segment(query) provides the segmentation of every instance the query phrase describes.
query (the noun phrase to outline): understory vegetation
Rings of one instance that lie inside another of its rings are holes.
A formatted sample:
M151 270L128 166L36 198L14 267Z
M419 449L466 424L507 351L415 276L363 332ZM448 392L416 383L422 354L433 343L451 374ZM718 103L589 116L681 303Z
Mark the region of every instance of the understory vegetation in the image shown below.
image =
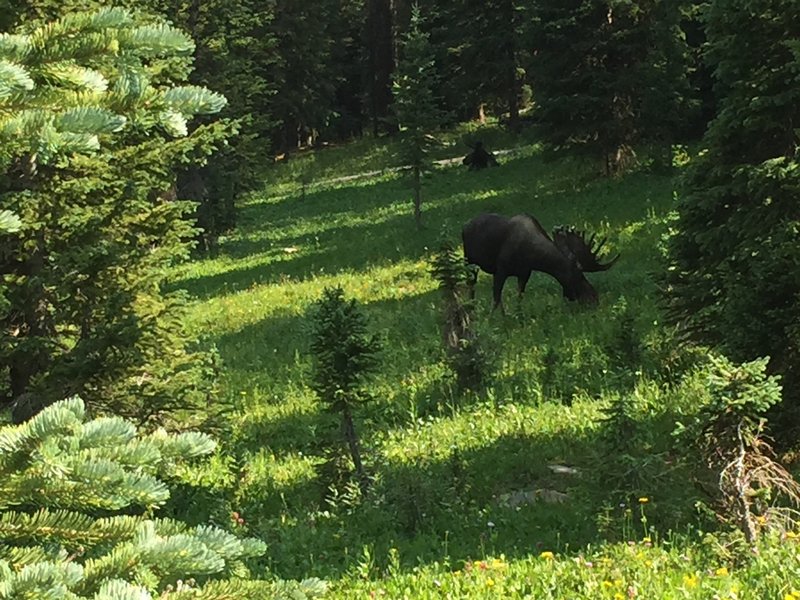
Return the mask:
M453 0L177 1L6 0L0 13L0 600L197 600L351 598L706 599L800 600L800 485L797 481L800 335L797 201L800 178L800 4L794 0Z
M438 597L611 597L635 588L637 597L708 597L713 591L733 597L776 597L794 583L793 571L784 569L753 587L754 576L795 554L782 540L795 537L782 519L755 515L766 536L757 562L742 564L731 549L745 540L719 532L717 500L699 455L692 457L674 435L680 422L689 427L712 402L714 367L704 350L682 343L661 319L656 274L663 260L663 238L673 220L675 176L641 169L616 180L601 179L583 162L543 160L536 146L528 146L499 168L476 174L442 166L426 178L426 229L415 230L408 217L411 189L399 173L300 189L297 164L274 173L274 187L250 196L241 213L241 229L221 243L218 256L189 264L176 271L174 285L187 288L196 299L190 311L193 327L213 339L224 363L222 389L238 410L231 416L229 482L217 471L204 476L224 490L225 501L192 506L187 515L200 521L234 509L245 518L247 532L268 542L267 567L284 577L318 576L333 582L333 596L361 593L413 598ZM481 391L460 393L441 342L441 294L430 267L444 234L457 244L461 223L481 212L534 213L547 228L566 223L608 237L607 250L623 256L612 271L590 275L601 297L596 310L566 303L555 280L535 273L521 302L506 289L507 314L491 313L491 277L480 275L473 319L496 364L492 383ZM370 388L372 401L357 408L356 419L371 485L367 493L318 469L326 459L323 441L340 423L314 399L309 342L312 306L325 286L340 286L345 297L362 304L371 331L383 338L380 366ZM356 147L321 152L316 159L349 162Z

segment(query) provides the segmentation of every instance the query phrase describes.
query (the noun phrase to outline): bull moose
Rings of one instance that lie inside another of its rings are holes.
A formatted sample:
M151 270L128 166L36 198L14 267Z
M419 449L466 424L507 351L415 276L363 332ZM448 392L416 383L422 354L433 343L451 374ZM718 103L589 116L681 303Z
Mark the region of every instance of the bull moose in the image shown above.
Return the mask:
M507 277L517 277L519 294L522 295L532 271L544 272L558 280L562 287L565 299L596 305L598 299L597 292L583 273L608 270L618 260L619 256L602 265L598 254L606 240L605 238L594 247L595 235L586 240L584 233L573 229L555 228L552 238L532 215L520 214L510 218L497 214L480 214L468 222L462 229L462 236L465 259L468 264L476 265L482 270L493 275L494 309L501 306L502 291ZM472 281L473 289L477 276L476 270Z

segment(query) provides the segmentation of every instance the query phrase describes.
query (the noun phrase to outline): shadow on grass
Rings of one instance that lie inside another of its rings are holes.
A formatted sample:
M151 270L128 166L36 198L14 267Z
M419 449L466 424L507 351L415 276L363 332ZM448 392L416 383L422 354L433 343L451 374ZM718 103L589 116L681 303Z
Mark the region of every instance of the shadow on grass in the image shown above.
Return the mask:
M504 554L510 559L537 554L544 550L573 552L609 536L597 530L604 503L615 507L618 502L599 468L608 450L598 428L571 417L554 432L532 434L524 427L487 443L463 438L455 440L447 458L431 458L410 450L409 459L376 459L382 439L442 419L466 415L485 420L502 407L484 397L455 400L447 396L442 377L435 376L409 389L410 374L430 366L440 355L436 315L430 312L439 294L435 290L414 296L367 303L369 319L387 333L389 345L378 390L395 387L395 396L377 399L358 410L357 426L364 440L368 464L377 478L369 498L360 500L343 495L329 505L322 501L323 484L313 475L284 485L268 476L239 496L237 506L250 522L253 533L264 538L271 548L268 566L282 577L318 576L335 579L364 561L364 547L381 567L394 547L399 550L402 569L446 559L458 569L463 561ZM566 399L570 385L590 386L583 396L603 393L603 381L572 348L600 345L597 330L579 326L564 333L559 326L570 318L592 323L599 313L564 303L557 288L537 290L541 305L525 303L511 315L480 313L500 339L520 333L520 320L548 317L530 343L551 346L564 361L572 359L573 367L559 367L557 380L547 395ZM280 395L287 386L298 387L297 375L309 372L296 359L306 348L301 334L305 316L285 314L262 321L217 342L234 378L262 369L271 369L263 387L274 390L271 402L287 401ZM305 405L301 410L245 419L237 431L244 451L264 446L279 462L298 454L318 461L324 436L338 424L337 418ZM541 375L530 356L525 360L527 370L501 374L492 389L496 401L511 407L538 403L524 386ZM650 519L653 525L671 527L688 522L692 503L681 497L671 506L666 517ZM535 490L553 490L565 495L563 503L529 502ZM554 475L546 465L559 462L580 467L582 476ZM238 339L271 341L275 352L259 354L257 341L240 348ZM636 379L612 382L616 393L628 394ZM643 495L660 495L657 488L634 490ZM509 507L502 498L527 499ZM480 292L488 301L488 280ZM608 365L601 362L591 367L596 371ZM642 428L655 426L643 421Z
M531 211L549 227L559 223L585 224L605 221L612 230L627 223L632 216L644 218L654 202L642 187L641 175L634 174L621 181L594 180L586 184L577 184L571 172L559 176L543 173L550 165L527 159L509 162L503 169L492 169L488 174L439 172L431 176L426 187L423 209L426 228L416 230L411 215L410 192L400 180L379 181L368 185L322 190L307 195L303 201L294 196L277 203L249 205L243 209L241 230L220 247L220 257L233 261L249 257L248 266L233 266L214 274L192 276L172 283L171 288L184 288L197 298L208 298L245 289L252 286L279 283L288 277L297 280L349 270L363 270L369 267L424 256L444 229L454 240L459 238L461 224L479 212L498 212L508 214ZM632 204L642 207L638 212L627 206L614 214L619 197L633 196ZM607 202L609 193L615 195L613 202Z
M385 561L391 547L399 550L402 568L448 559L458 569L460 561L503 553L510 558L551 550L575 550L599 539L596 519L602 510L598 499L611 495L595 470L606 450L597 430L567 423L555 433L505 435L488 442L459 440L462 450L445 457L371 463L377 478L372 495L361 501L340 497L331 507L320 502L320 483L313 477L287 477L289 455L318 456L320 431L329 426L329 417L310 406L302 379L308 375L304 315L287 310L216 338L232 388L263 390L258 402L291 403L270 416L251 405L253 414L238 427L237 438L251 452L263 446L279 460L238 495L238 504L252 531L270 544L269 567L282 577L337 577L360 563L370 565L364 547L379 564ZM544 176L543 171L555 166L528 159L507 164L479 179L465 173L438 172L427 182L426 230L416 231L403 198L409 194L397 181L315 192L302 201L295 199L246 206L241 237L223 246L222 253L232 260L262 254L265 262L211 275L198 275L177 283L201 298L256 285L315 278L320 272L362 271L368 266L424 256L444 225L457 238L460 224L478 212L533 213L549 228L557 223L592 224L614 232L647 220L649 212L665 213L670 201L665 186L651 190L654 178L632 175L620 181L594 181L575 187L568 174ZM596 277L602 302L598 312L585 313L565 304L556 283L542 275L532 280L519 314L483 316L502 342L512 342L498 353L516 362L516 372L502 374L493 389L503 402L525 404L531 380L538 376L539 348L555 347L556 359L573 361L569 369L557 367L563 378L552 385L566 387L592 378L593 391L603 389L596 371L605 365L596 356L590 373L586 356L573 349L597 346L605 326L596 322L612 315L606 310L633 285L642 286L642 270L657 254L629 233L622 249L630 252L613 272ZM387 350L376 390L384 395L358 413L366 443L377 447L390 436L428 424L428 417L441 416L447 402L435 364L440 357L436 290L416 295L367 303L370 322L387 336ZM534 489L555 489L569 496L563 504L533 503L510 508L500 505L502 495ZM563 461L584 468L584 478L554 478L546 464ZM454 412L489 420L479 401L462 403ZM478 301L490 305L490 277L483 275L478 290ZM297 246L299 252L280 255L281 248ZM644 265L633 253L641 250ZM523 330L524 319L535 321Z
M621 540L643 536L637 514L627 518L619 500L629 500L626 494L617 495L605 476L611 474L613 462L603 466L602 456L608 451L600 429L588 431L566 430L548 435L510 434L478 448L452 452L445 459L421 459L401 464L394 462L376 466L379 477L368 498L349 506L345 498L326 511L309 511L308 493L319 493L311 482L280 492L281 506L271 504L281 516L268 518L258 524L255 532L264 538L271 549L269 567L282 577L320 576L334 579L355 568L370 568L370 575L377 578L386 567L391 548L398 549L402 571L434 562L451 565L453 570L462 568L465 562L503 554L509 560L537 555L545 550L576 555L587 546L611 538ZM647 507L648 523L662 533L695 522L692 494L673 490L682 476L676 472L671 480L663 480L661 489L633 490L665 499L664 507L653 501ZM555 474L547 465L565 463L579 469L578 474ZM599 531L599 520L609 518L611 531ZM638 533L622 526L626 518L636 526ZM257 506L245 508L260 512Z

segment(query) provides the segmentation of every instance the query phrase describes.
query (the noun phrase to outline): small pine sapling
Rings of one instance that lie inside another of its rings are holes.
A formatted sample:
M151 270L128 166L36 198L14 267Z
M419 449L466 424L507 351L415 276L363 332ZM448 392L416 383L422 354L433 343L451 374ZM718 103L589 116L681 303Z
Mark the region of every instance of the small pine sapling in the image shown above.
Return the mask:
M366 316L355 300L345 300L342 287L324 288L322 297L315 305L312 320L311 342L310 347L314 363L312 387L320 399L331 411L340 415L343 438L349 449L353 464L362 492L366 492L368 481L361 455L359 439L355 428L353 415L358 405L372 398L367 388L368 380L378 367L378 354L382 346L376 336L368 332Z
M403 158L410 164L414 197L414 214L417 227L422 227L421 202L422 204L421 181L422 174L431 168L429 153L432 145L437 141L429 132L440 126L445 115L440 109L436 94L437 84L434 50L427 33L423 29L424 19L417 4L412 7L410 27L400 46L400 55L394 77L393 86L395 101L395 112L401 131L401 139Z
M486 384L491 375L492 369L486 352L479 337L473 316L474 306L472 300L465 297L470 286L471 274L468 267L449 240L443 239L440 243L438 252L433 256L431 270L438 283L442 294L442 338L448 366L455 374L458 391L478 389Z
M800 504L800 486L786 469L776 461L774 453L765 436L766 420L763 416L766 411L781 401L781 387L777 377L766 375L768 358L736 365L724 357L712 357L706 387L709 397L708 402L689 426L679 424L676 435L690 442L689 446L698 451L709 470L709 476L717 480L713 485L718 505L717 514L722 521L731 523L743 533L750 548L755 552L760 525L788 521L790 513L787 509L773 506L775 498L780 495L796 506Z

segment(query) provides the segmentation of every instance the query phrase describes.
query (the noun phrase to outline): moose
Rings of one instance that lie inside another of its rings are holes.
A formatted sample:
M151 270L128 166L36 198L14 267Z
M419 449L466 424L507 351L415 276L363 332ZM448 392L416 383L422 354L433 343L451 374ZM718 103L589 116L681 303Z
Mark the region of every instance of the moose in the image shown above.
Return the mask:
M498 214L486 213L473 218L462 228L462 239L465 258L467 263L493 275L494 311L499 305L502 311L502 292L506 279L513 276L517 278L519 295L523 294L532 270L547 273L560 282L565 299L590 304L598 304L597 292L583 274L608 270L619 259L619 255L602 265L598 255L607 238L602 239L595 247L595 234L587 240L584 233L571 228L556 227L551 238L537 219L528 214L520 214L509 218ZM472 295L478 274L476 269L472 281Z
M486 150L481 141L477 141L473 147L471 152L464 157L462 164L467 165L470 171L478 170L486 168L490 166L497 167L498 163L493 153Z

